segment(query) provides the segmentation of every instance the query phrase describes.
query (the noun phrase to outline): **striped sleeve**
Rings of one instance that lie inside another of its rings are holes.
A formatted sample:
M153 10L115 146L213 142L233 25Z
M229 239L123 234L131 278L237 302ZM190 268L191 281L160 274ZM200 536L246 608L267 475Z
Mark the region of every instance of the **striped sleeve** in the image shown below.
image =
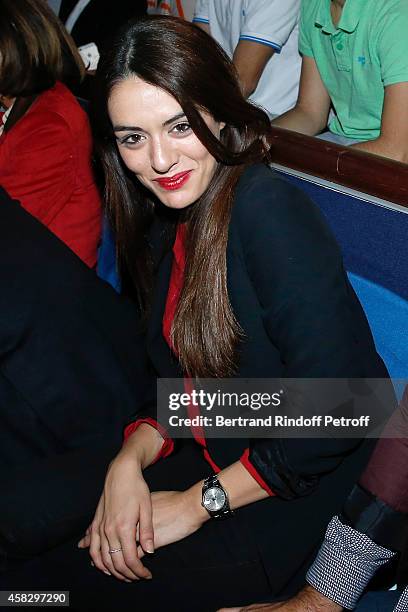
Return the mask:
M282 0L251 0L251 2L244 2L243 20L241 28L240 40L256 42L273 48L276 53L280 53L282 48L286 43L291 33L295 27L298 21L300 8L300 0L287 0L283 3Z
M209 23L209 0L197 0L195 7L194 15L193 19L193 23Z

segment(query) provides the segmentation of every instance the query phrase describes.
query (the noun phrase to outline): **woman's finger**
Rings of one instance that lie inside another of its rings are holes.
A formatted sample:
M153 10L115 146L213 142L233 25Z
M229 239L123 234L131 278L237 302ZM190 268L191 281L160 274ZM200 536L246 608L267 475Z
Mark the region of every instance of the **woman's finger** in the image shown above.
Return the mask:
M139 531L138 538L140 545L146 553L154 553L154 535L152 517L152 508L151 499L149 495L140 506L139 527Z
M149 579L153 578L151 572L141 563L136 542L136 529L133 529L130 534L121 533L121 537L122 549L124 561L129 569L141 578Z
M139 558L140 559L144 557L145 555L145 553L142 547L140 545L138 546L137 547L137 554Z
M104 566L107 568L111 575L122 581L131 582L135 580L139 580L139 577L129 570L124 563L121 547L118 541L116 546L111 546L106 538L104 538L101 547L101 555Z
M90 538L89 551L93 564L100 570L109 575L109 568L104 565L101 553L101 536L103 535L103 531L101 525L104 513L105 501L104 494L102 494L97 507L94 518L89 528L89 534Z
M88 527L83 537L78 543L78 547L81 548L86 548L90 546L91 539L90 532L90 527Z
M91 540L89 548L89 553L91 557L93 563L96 568L105 573L108 574L110 573L109 566L105 565L102 556L101 547L102 547L100 531L100 526L96 527L91 526Z
M104 494L102 493L98 503L92 523L87 528L84 536L78 543L78 548L86 548L90 546L92 538L92 534L93 530L99 536L99 526L101 522L103 517L104 507Z
M122 551L111 555L114 567L114 571L122 576L126 580L130 581L139 580L142 578L149 579L151 578L151 573L143 565L139 560L132 562L132 566L135 570L130 569L125 559Z
M103 556L104 564L111 568L112 567L107 560L107 555L109 555L115 572L119 574L127 580L138 580L141 578L151 578L151 573L143 565L140 561L137 556L135 537L136 528L127 530L122 528L119 533L117 529L110 527L105 527L105 533L108 544L107 548L102 545Z

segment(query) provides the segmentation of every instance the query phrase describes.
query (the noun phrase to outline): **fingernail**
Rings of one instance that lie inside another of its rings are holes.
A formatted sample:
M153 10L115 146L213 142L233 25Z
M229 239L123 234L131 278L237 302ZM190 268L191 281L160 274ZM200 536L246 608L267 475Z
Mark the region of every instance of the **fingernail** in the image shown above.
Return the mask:
M94 563L92 560L90 563L92 567L95 567Z
M150 553L150 554L154 553L154 544L152 540L148 540L146 543L146 552Z
M109 576L113 575L107 570L104 570L104 573Z
M151 575L152 574L146 576L147 581L148 580L150 580L154 577Z

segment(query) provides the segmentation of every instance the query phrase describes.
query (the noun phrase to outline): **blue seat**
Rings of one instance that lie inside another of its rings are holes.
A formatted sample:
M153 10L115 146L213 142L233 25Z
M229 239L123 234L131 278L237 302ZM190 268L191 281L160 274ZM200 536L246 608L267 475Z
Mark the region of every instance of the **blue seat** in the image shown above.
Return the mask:
M116 291L121 292L121 284L117 268L117 262L115 240L114 234L110 226L106 217L103 220L101 241L98 252L97 273L99 277L109 283Z
M382 357L393 379L397 394L400 398L404 382L408 381L408 212L386 203L366 201L369 196L348 190L343 191L341 186L322 184L310 177L296 176L279 168L279 170L285 179L295 184L308 194L322 211L340 246L351 283L358 296L368 319L378 351Z
M408 365L408 302L396 294L364 278L352 273L348 273L350 281L359 298L369 322L378 352L383 359L393 380L397 394L400 400L406 382Z

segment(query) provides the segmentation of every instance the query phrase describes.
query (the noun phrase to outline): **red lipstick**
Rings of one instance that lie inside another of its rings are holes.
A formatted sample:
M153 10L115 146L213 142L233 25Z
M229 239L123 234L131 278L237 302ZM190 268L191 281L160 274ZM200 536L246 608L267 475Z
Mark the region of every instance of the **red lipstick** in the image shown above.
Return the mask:
M171 177L166 177L155 179L154 180L159 183L162 188L170 191L179 189L190 179L191 169L190 171L182 172L175 175Z

